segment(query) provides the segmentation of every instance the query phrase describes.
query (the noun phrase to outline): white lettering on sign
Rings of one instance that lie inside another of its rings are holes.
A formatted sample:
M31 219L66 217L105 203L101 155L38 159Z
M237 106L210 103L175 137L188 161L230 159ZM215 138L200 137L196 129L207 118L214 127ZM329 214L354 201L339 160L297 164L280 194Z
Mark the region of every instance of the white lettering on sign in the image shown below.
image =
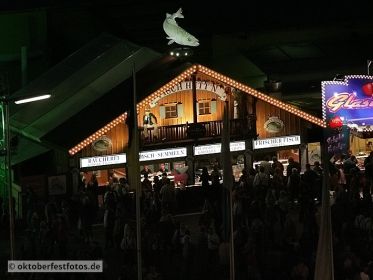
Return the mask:
M194 147L194 155L203 155L210 154L221 153L221 144L219 143L220 144L203 145ZM239 141L235 142L231 142L230 145L230 151L232 152L237 151L241 151L245 150L245 142L243 141Z
M126 154L114 154L112 155L83 158L80 159L80 168L102 166L127 163L126 162Z
M139 153L139 161L149 161L161 159L175 158L186 157L187 155L187 151L186 146L182 148L177 148L158 150L148 151L144 151ZM111 155L83 158L80 159L80 168L94 167L99 166L104 166L118 164L122 164L126 163L126 154L115 154Z
M301 143L300 136L298 135L292 135L290 136L279 137L271 138L267 138L263 139L253 140L253 149L259 149L277 147L290 146L294 145L298 145Z
M196 90L202 90L212 92L219 96L221 100L225 101L227 96L225 90L225 88L219 84L208 81L196 81ZM153 108L156 106L160 99L161 99L171 94L181 91L192 90L192 81L182 81L177 84L171 88L161 93L161 95L154 98L150 103L150 107Z
M187 149L185 147L181 148L165 149L161 150L147 151L140 152L139 156L139 160L142 161L150 161L154 160L171 158L186 157L187 155Z

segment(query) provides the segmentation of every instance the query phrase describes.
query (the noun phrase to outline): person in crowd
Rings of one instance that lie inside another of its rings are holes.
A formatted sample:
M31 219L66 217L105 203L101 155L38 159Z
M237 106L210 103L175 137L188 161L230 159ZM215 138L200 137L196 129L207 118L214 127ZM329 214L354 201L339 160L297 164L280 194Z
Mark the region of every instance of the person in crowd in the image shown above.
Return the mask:
M292 169L295 168L299 171L297 172L300 173L301 171L301 166L299 162L295 161L293 157L289 157L288 160L288 165L286 170L287 172L287 177L289 177L292 173Z
M142 170L140 172L142 175L147 174L151 174L153 173L151 169L150 169L148 165L144 165Z
M290 194L291 198L296 200L299 199L300 195L300 174L297 168L295 167L293 167L291 171L291 173L288 178L287 186L289 194Z
M283 169L279 168L281 167L276 167L274 170L273 179L272 177L271 184L272 187L275 191L277 196L279 195L280 191L285 189L284 178Z
M148 174L146 173L145 172L144 177L141 183L142 191L144 194L151 193L152 191L152 184L148 177Z
M208 171L207 167L203 167L202 170L202 172L200 176L199 181L201 182L202 188L204 195L205 199L210 199L210 185L211 177Z
M284 171L284 167L282 163L279 161L278 160L276 156L273 156L272 159L273 162L271 167L273 174L276 168L279 168L281 171L282 172Z
M155 115L147 108L145 111L145 114L143 118L144 132L145 139L149 140L150 132L152 130L153 130L152 135L153 133L153 137L158 137L158 130L157 119Z
M308 162L306 165L306 169L302 176L301 177L303 183L306 187L309 192L311 192L318 178L318 174L312 169L311 170L311 166Z
M33 190L30 186L27 186L26 190L25 199L26 217L27 225L31 226L31 219L32 215L36 209L36 198L35 194ZM2 211L2 205L0 205L1 206L0 210Z
M220 181L222 178L222 176L219 170L217 165L216 164L213 168L212 173L211 171L211 176L212 186L218 186L220 185Z
M357 160L355 156L353 155L350 156L350 157L346 159L343 163L343 170L346 175L352 174L351 173L351 169L352 171L356 170L357 166Z
M319 161L315 161L314 163L314 167L313 170L319 175L317 176L322 176L323 169L322 171L322 169Z
M161 202L162 208L167 210L172 213L173 213L175 207L176 201L175 187L167 177L167 173L162 173L162 177L163 185L160 191ZM163 179L163 178L165 178L167 179Z
M159 197L159 194L162 187L162 181L160 180L158 175L154 175L153 180L153 187L152 185L155 194Z
M373 156L371 156L369 160L366 160L370 157L367 157L367 158L364 162L365 171L364 171L366 179L366 185L369 190L370 194L371 193L373 192ZM371 154L373 153L372 151Z
M116 193L114 190L112 185L108 185L108 190L105 194L104 199L104 210L105 208L104 217L105 241L105 248L108 248L114 246L114 235L113 237L116 214L116 210L118 198Z
M129 262L133 263L135 258L136 242L136 236L135 232L133 228L130 224L127 223L124 227L122 240L120 246L122 251L123 249L125 256L125 257Z
M368 157L365 158L364 162L364 166L366 166L369 162L373 161L373 151L371 151Z
M268 176L273 173L272 170L272 166L270 162L269 163L270 158L271 157L267 156L260 162L260 166L264 167L264 173L268 175Z
M264 166L260 166L259 168L259 172L255 175L253 185L254 190L254 194L261 200L264 201L265 196L268 188L269 186L269 175L266 175Z
M187 175L188 166L184 166L186 167L180 167L173 170L172 173L174 175L174 179L175 185L176 185L182 188L186 186L187 186L188 180L188 173Z
M166 167L165 163L161 163L160 166L159 170L157 171L163 173L165 172L168 172L169 171Z
M91 241L92 237L92 231L91 227L92 223L92 212L91 201L89 195L88 196L87 191L82 191L80 197L80 212L79 223L78 227L80 231L81 236L83 239L83 241L88 243Z

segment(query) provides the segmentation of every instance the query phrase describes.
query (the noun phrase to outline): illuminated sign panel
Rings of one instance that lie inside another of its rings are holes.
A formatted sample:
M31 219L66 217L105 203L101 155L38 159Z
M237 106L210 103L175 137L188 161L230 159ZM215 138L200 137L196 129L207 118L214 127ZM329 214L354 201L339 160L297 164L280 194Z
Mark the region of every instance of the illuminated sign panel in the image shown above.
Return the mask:
M194 155L203 155L210 154L221 153L221 144L219 143L220 144L203 145L194 147ZM230 145L230 151L232 152L237 151L241 151L245 150L245 142L243 141L239 141L235 142L231 142Z
M142 161L149 161L161 159L175 158L182 157L186 157L187 155L187 149L184 147L182 148L165 149L161 150L147 151L140 152L139 156L139 160Z
M163 159L173 158L186 157L187 155L187 150L184 146L183 148L177 148L158 150L148 151L144 151L139 153L139 161L149 161ZM80 159L80 168L94 167L99 166L105 166L109 165L122 164L126 163L126 154L116 154L104 156L89 157Z
M326 81L322 82L323 106L323 118L329 126L333 128L338 121L342 121L345 124L369 125L373 124L373 76L355 75L352 76L346 76L344 81Z
M82 158L80 160L80 168L103 166L126 163L126 154L112 154L114 155L98 156L94 157Z
M292 135L290 136L278 137L253 140L253 149L260 149L267 148L280 147L296 145L300 145L301 141L300 135Z

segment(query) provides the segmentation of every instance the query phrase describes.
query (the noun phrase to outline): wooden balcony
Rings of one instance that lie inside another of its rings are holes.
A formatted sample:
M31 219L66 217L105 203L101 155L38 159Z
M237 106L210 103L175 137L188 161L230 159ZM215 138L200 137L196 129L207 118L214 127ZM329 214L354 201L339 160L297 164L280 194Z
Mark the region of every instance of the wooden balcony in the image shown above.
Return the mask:
M142 127L140 129L141 146L148 146L165 143L170 143L192 141L197 139L188 133L188 126L193 126L193 124L179 124L181 125L162 126L146 128ZM249 115L247 119L234 119L230 120L230 134L232 138L242 139L254 137L256 135L255 131L256 119L254 115ZM200 140L207 140L213 138L218 138L222 136L223 128L223 121L213 121L209 122L200 122L198 127L202 127L204 131L203 135L197 138Z

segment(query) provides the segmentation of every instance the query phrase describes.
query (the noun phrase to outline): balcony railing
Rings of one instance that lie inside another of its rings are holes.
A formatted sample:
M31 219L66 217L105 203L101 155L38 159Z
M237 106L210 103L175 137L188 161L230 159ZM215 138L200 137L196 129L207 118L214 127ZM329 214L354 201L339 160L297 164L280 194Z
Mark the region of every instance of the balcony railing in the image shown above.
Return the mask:
M194 140L188 133L188 124L180 124L178 125L162 126L154 127L140 128L141 134L141 140L142 145L149 145L161 143L165 143L189 140ZM250 114L247 119L236 119L230 120L230 133L231 137L252 137L255 133L256 117ZM198 137L199 139L221 137L223 129L223 121L213 121L209 122L203 122L197 123L204 128L205 132L202 137Z

